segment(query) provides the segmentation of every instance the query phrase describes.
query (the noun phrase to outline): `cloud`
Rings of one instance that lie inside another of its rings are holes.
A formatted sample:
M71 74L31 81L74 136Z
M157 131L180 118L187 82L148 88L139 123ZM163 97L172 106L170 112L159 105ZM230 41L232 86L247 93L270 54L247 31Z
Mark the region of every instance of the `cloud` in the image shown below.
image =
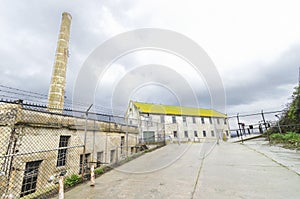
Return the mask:
M297 84L297 80L300 60L299 56L300 50L300 43L293 46L283 53L276 59L272 62L267 64L260 64L252 66L248 66L240 76L238 73L230 76L232 77L236 76L236 79L224 79L226 89L228 106L231 111L235 110L235 111L248 109L257 111L261 109L271 108L276 109L282 109L286 103L292 92L293 87ZM226 87L226 81L230 86Z
M212 2L192 1L138 1L124 1L120 0L84 2L77 0L71 2L55 0L47 0L42 2L35 0L20 2L4 0L0 9L0 45L0 84L47 94L51 76L61 17L61 13L65 11L70 12L73 18L71 26L70 51L71 55L69 59L67 71L67 97L71 99L74 84L81 67L89 55L104 41L124 31L148 27L169 29L184 34L202 46L215 63L223 80L227 97L227 113L256 111L266 108L273 109L282 107L292 92L292 88L297 84L300 47L300 29L299 22L300 18L297 1L278 2L257 0L246 2L232 0ZM172 59L162 54L156 57L146 55L134 56L120 61L116 71L112 70L107 79L118 83L120 76L116 75L126 73L128 67L149 64L157 64L174 66L176 72L182 75L187 82L197 86L198 91L196 95L199 103L205 107L210 105L209 95L203 78L198 81L191 71L185 69L180 61ZM134 99L148 100L154 102L174 103L170 94L164 95L165 90L156 86L148 86L136 92ZM131 73L127 76L129 83L148 77L138 73ZM111 87L107 86L99 93L109 93ZM101 102L111 99L105 94ZM124 103L118 103L120 109L125 109ZM179 88L179 82L173 82L174 86ZM180 94L185 95L185 90L181 89ZM187 106L194 103L186 101Z

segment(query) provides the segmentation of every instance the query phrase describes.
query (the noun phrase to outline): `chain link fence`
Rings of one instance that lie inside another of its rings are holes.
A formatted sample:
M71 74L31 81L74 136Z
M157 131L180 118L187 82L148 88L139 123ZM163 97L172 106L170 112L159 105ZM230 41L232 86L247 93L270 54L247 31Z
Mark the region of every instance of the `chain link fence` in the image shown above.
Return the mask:
M162 124L154 123L150 124L146 122L132 119L128 119L124 117L70 110L57 111L49 110L44 106L26 104L21 101L7 102L9 101L0 101L0 197L5 198L48 198L58 193L58 180L59 176L64 175L66 185L89 178L90 169L92 164L96 169L114 165L146 148L145 143L164 144L164 130ZM149 125L149 128L155 128L156 130L152 136L145 137L141 136L140 125Z
M262 109L262 111L258 113L244 114L239 114L228 117L231 127L230 131L231 133L231 137L240 137L247 136L251 134L262 134L266 132L267 138L269 133L285 133L287 132L291 129L300 128L300 124L282 124L282 122L280 119L284 116L285 112L285 110L272 111L268 111L264 112Z

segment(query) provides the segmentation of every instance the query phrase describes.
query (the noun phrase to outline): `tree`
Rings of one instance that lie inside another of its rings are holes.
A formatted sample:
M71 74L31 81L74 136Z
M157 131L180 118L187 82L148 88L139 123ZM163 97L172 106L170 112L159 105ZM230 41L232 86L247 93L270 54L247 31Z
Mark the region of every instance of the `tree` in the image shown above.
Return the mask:
M280 124L284 126L284 129L283 129L285 132L290 131L297 132L295 133L300 133L300 92L300 87L298 86L296 86L294 91L292 95L292 101L288 106L281 120L280 119Z

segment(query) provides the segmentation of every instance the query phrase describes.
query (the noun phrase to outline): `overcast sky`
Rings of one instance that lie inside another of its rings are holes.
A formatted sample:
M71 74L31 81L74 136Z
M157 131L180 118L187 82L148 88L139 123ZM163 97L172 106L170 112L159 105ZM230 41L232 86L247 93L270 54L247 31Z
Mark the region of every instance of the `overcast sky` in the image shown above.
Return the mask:
M0 70L0 84L46 94L48 93L62 12L67 11L72 15L70 46L70 54L67 71L67 82L66 89L68 98L72 98L73 87L81 67L90 54L105 41L123 32L142 28L159 28L171 30L184 35L194 41L205 50L216 66L222 79L226 95L226 113L230 114L256 112L262 110L276 110L283 109L298 82L298 68L300 64L300 15L298 1L253 0L249 1L231 0L221 1L176 1L172 0L132 1L120 0L94 1L29 0L25 1L3 0L0 9ZM103 78L108 81L112 81L111 85L127 82L131 80L142 79L147 73L132 69L132 67L151 65L162 65L188 67L182 61L163 53L151 52L145 54L139 52L123 58L114 64ZM157 103L176 104L176 98L171 91L158 84L143 84L134 88L129 86L133 91L128 95L135 100ZM104 84L98 88L99 95L96 97L100 106L107 106L111 100L110 91L121 89ZM205 108L209 108L209 93L204 83L199 83L197 95L198 104ZM181 80L177 84L193 83L193 79L184 74ZM118 109L127 109L123 102L114 102ZM187 100L184 105L193 107L193 103ZM182 92L174 95L185 95L183 86Z

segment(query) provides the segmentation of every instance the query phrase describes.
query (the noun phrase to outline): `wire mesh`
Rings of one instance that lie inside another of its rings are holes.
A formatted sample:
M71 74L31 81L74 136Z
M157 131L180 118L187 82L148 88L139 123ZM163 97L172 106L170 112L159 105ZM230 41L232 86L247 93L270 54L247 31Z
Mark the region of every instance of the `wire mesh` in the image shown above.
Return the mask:
M58 192L58 179L60 175L65 175L65 182L70 180L74 176L80 180L88 179L91 165L98 167L112 166L142 150L142 145L144 141L139 140L139 126L141 121L130 119L130 121L124 117L94 113L88 113L71 110L64 110L59 113L56 111L49 111L46 106L42 106L29 104L25 104L20 101L11 102L1 101L0 106L0 196L4 197L11 195L15 198L48 198ZM152 127L158 129L155 140L158 144L163 141L163 129L157 124L152 124Z
M283 124L281 120L280 119L284 116L285 112L285 110L273 110L275 111L270 111L266 112L262 111L261 112L242 115L237 114L237 115L229 117L229 121L232 128L230 130L231 136L234 137L246 136L250 134L277 133L282 133L287 132L291 129L299 129L300 124L292 123L287 124Z

